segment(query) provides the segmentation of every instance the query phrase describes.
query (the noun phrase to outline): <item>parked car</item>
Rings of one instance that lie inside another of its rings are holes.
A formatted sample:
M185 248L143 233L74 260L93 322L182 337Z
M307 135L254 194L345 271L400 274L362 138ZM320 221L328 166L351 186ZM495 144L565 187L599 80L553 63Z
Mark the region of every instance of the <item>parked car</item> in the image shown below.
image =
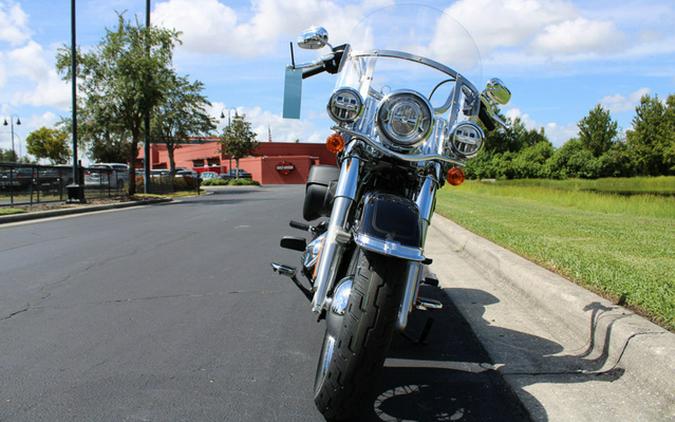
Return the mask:
M129 167L127 164L119 163L95 163L85 170L85 186L108 186L121 189L128 183L128 177Z
M225 172L220 175L220 178L227 180L233 179L236 178L237 172L236 174L237 169L229 169L229 170ZM239 178L246 179L252 179L252 174L242 169L239 169Z
M200 177L199 173L191 169L183 168L177 168L176 171L176 175L185 177L200 178Z
M200 173L201 179L204 180L215 179L219 177L219 174L215 172L214 172L206 171L208 172L204 172Z
M170 175L170 171L167 169L152 169L151 172L151 178L160 177L166 177Z

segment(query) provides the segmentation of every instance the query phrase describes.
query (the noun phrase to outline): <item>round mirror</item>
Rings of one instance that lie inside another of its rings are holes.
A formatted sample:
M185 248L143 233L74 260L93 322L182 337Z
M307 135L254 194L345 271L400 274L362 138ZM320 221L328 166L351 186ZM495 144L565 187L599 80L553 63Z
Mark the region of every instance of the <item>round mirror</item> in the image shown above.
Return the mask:
M316 26L312 26L303 32L299 38L297 42L299 47L305 49L318 49L322 48L328 44L328 33L325 28Z

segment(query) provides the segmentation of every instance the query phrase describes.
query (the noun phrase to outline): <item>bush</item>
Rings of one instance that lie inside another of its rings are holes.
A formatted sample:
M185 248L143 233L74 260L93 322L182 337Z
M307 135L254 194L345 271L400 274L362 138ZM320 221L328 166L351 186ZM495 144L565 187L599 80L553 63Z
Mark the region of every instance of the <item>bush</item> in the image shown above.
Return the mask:
M579 140L575 139L571 139L558 149L553 154L547 164L549 173L551 177L561 179L570 177L589 178L597 178L599 173L599 160L593 156L592 152L585 148Z
M228 185L233 186L258 186L261 184L260 183L254 180L250 179L245 179L241 178L239 179L231 179L228 181Z
M206 179L201 182L202 187L203 186L221 186L228 185L228 181L218 178L214 178L210 179Z

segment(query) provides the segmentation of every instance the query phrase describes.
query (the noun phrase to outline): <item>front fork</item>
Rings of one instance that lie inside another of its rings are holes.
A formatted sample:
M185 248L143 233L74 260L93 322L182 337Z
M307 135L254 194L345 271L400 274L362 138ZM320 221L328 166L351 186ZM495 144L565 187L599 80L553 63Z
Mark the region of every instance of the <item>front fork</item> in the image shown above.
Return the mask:
M312 301L312 311L319 314L327 305L327 295L334 282L344 247L352 239L347 230L347 218L357 192L361 159L355 155L351 155L342 162L332 210L326 235L317 266L316 276L314 281L315 291ZM437 181L440 176L440 165L436 163L432 174L426 176L421 188L416 197L416 202L421 220L422 248L433 211ZM398 330L404 330L407 325L408 316L412 309L416 299L422 265L422 262L409 261L406 269L405 288L397 320L397 326Z
M421 246L424 247L427 232L434 209L435 193L438 185L437 181L440 173L440 165L435 164L434 175L427 175L416 198L416 202L421 220ZM407 326L408 317L417 299L417 295L423 262L409 261L406 269L405 288L396 323L397 329L404 331Z
M351 237L347 231L347 219L351 207L355 199L359 180L359 173L361 162L359 157L353 155L346 158L342 163L332 209L324 243L317 266L317 271L314 283L316 290L312 300L312 312L321 313L326 304L327 294L333 284L345 244L349 242Z

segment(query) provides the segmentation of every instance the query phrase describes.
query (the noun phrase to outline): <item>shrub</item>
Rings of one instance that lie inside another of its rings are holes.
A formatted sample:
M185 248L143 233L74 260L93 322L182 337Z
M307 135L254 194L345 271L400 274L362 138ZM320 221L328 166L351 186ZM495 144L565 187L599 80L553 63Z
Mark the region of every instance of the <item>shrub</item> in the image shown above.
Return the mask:
M202 181L201 184L203 186L221 186L228 185L228 181L220 178L213 178L211 179L207 179Z
M245 179L242 178L238 179L230 179L227 184L231 186L258 186L261 184L260 183L254 180L250 179Z

